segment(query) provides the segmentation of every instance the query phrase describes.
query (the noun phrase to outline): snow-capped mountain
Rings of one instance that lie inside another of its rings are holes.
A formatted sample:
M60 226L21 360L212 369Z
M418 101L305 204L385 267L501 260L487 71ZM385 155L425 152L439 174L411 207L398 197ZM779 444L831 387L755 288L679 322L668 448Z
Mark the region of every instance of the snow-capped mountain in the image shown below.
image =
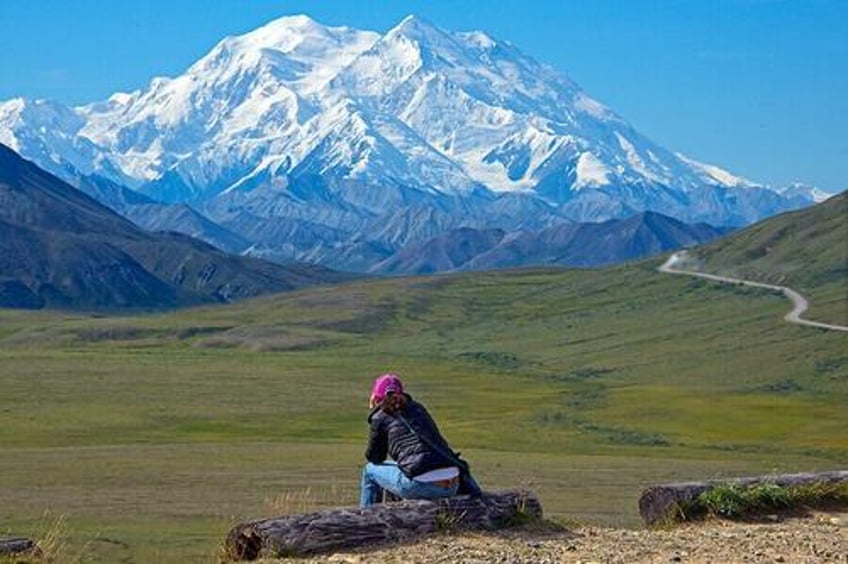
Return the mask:
M299 222L308 233L331 232L338 238L314 243L338 247L351 241L394 245L462 227L497 229L542 228L569 220L605 220L653 210L691 222L703 221L718 225L740 225L812 202L811 191L791 190L781 193L659 147L561 73L521 53L515 46L480 32L449 33L411 15L385 34L340 27L326 27L305 16L283 17L245 35L225 38L178 78L154 78L146 88L130 93L116 93L105 101L71 108L53 102L16 99L0 104L0 142L77 186L84 177L100 177L161 201L190 203L231 230L280 221ZM317 251L300 245L282 255L296 259ZM265 250L275 237L255 233L249 239Z

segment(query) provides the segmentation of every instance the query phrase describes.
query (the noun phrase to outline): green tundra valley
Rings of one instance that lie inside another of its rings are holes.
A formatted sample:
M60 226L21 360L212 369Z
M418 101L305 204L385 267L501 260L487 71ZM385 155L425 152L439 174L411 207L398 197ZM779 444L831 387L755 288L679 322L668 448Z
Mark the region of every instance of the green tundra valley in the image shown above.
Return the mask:
M782 320L791 305L780 293L656 272L662 258L599 270L538 269L355 281L248 300L229 305L127 316L95 313L0 310L0 371L3 383L0 411L0 521L8 534L56 535L68 559L167 561L214 559L229 528L239 520L355 503L365 439L368 391L374 375L393 369L405 378L409 392L429 406L449 440L464 453L485 489L528 487L539 493L547 516L557 520L638 527L637 499L642 488L651 483L761 473L836 469L848 463L848 338L847 333L793 325ZM792 254L791 246L803 243L814 258L817 244L829 249L839 237L844 198L767 221L769 252ZM831 251L829 261L811 261L781 274L787 285L830 304L821 317L844 324L844 255ZM805 225L833 221L832 230L799 241ZM723 240L693 252L715 257L728 242Z

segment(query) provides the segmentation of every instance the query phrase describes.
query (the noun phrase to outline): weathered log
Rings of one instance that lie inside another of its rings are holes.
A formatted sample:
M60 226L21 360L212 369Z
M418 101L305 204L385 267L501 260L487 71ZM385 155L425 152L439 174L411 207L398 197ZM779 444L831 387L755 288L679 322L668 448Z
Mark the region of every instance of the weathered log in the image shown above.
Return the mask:
M0 538L0 556L23 555L29 554L36 555L40 552L36 543L30 539L17 537L19 538L8 538L4 539Z
M698 499L701 494L719 486L732 484L744 487L750 487L765 483L786 487L817 483L830 484L848 481L848 471L831 471L819 473L806 473L775 475L768 475L696 482L677 483L653 486L644 490L639 500L640 515L646 524L653 525L675 519L679 516L681 506L695 508L698 504Z
M495 530L521 523L529 519L541 518L542 510L539 500L532 492L515 491L484 494L480 497L460 496L438 500L411 500L373 505L365 508L346 508L253 521L235 526L226 537L226 550L229 557L238 560L251 560L263 556L273 557L318 554L344 549L390 542L407 541L439 530Z

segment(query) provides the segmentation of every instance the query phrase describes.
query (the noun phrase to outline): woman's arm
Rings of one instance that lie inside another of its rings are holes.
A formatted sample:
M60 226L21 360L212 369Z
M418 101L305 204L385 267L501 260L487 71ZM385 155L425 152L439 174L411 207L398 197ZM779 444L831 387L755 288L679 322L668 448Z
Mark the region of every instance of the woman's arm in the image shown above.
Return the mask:
M368 443L365 453L365 458L370 462L377 464L384 462L386 460L388 452L388 439L385 427L382 423L383 417L376 416L371 419Z

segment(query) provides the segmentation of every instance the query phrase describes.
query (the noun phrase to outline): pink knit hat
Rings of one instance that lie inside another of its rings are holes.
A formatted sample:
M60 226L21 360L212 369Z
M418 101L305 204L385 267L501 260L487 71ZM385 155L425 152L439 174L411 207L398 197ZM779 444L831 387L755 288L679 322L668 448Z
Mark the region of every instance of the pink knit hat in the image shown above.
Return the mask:
M403 393L403 383L397 375L392 373L388 373L382 375L376 379L373 385L371 395L371 400L378 402L382 402L386 395L391 392L394 393Z

